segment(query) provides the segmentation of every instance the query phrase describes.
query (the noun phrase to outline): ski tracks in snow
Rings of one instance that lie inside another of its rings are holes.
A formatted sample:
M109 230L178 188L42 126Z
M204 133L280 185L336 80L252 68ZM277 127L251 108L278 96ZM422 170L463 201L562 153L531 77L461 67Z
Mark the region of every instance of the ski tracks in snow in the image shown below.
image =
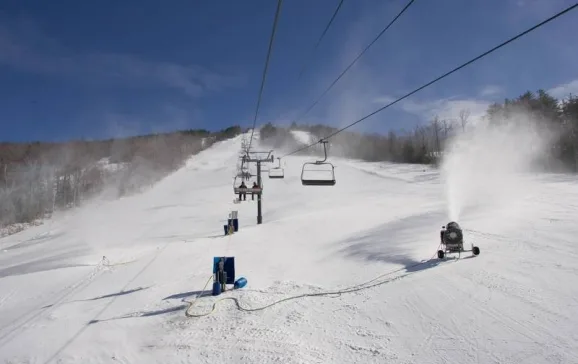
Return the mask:
M552 332L543 323L554 319L551 312L534 308L520 310L520 304L529 305L527 301L512 303L511 299L518 300L518 290L496 289L491 277L484 270L480 270L468 277L454 274L451 279L441 273L436 273L437 285L420 288L417 281L413 286L407 286L402 305L408 312L403 312L403 317L414 317L415 319L404 325L409 339L406 344L420 362L427 359L431 363L445 363L450 356L454 362L467 363L517 363L548 358L554 363L578 362L578 358L573 352L575 342L573 338L565 338L557 332ZM461 288L469 285L478 285L477 292L472 295L470 290ZM414 348L412 342L420 342ZM431 353L437 353L432 358Z
M77 338L81 336L84 331L89 328L92 322L97 322L100 317L116 300L116 299L121 296L115 295L99 310L92 320L85 324L52 355L45 363L47 364L57 357L73 343ZM156 251L151 259L125 284L121 290L122 293L124 291L135 281L154 263L171 242L169 241Z
M376 287L366 290L337 296L315 297L308 297L286 303L260 311L240 314L233 303L225 301L213 315L197 319L175 318L165 322L165 331L178 334L178 340L172 340L159 347L159 343L150 346L158 350L183 352L175 357L182 357L186 351L194 357L201 358L201 363L223 362L248 363L327 363L331 362L350 363L360 362L371 363L381 363L385 360L405 363L390 346L392 338L388 333L391 328L391 323L384 319L367 315L364 309L364 303L382 304L382 300L379 296L383 288ZM309 291L320 291L320 287L306 287L287 282L277 282L272 291L286 292L283 296L299 295L305 289ZM272 298L264 293L256 295L252 292L242 292L240 298L244 305L252 307L264 306ZM328 321L333 324L334 329L327 329ZM227 350L220 350L221 345L227 346ZM373 325L364 324L373 321Z
M13 320L7 325L0 330L0 349L27 329L33 327L35 322L44 318L57 308L68 298L89 286L93 281L103 270L104 265L98 264L92 271L73 284L64 288L49 299L42 300L36 309L31 310Z

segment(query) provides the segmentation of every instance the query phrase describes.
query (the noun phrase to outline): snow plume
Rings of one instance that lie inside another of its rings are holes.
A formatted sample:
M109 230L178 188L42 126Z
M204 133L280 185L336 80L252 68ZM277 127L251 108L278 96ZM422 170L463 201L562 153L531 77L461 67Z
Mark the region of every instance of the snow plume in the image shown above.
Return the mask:
M453 221L463 219L465 215L479 209L485 210L489 209L496 214L506 214L519 207L519 203L531 190L529 174L538 167L539 161L547 156L550 143L554 133L534 122L530 116L520 114L503 122L489 124L481 123L476 127L457 136L447 145L441 169L444 182L448 207L448 218Z

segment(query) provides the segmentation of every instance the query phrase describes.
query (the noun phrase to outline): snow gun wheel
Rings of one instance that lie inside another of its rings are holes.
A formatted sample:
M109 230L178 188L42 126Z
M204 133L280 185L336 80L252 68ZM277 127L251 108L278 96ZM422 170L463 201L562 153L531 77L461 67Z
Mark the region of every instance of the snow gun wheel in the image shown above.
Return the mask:
M442 250L438 250L437 253L437 255L439 259L443 259L445 255L445 252Z
M472 252L474 256L476 256L480 254L480 248L476 246L475 246L472 248Z

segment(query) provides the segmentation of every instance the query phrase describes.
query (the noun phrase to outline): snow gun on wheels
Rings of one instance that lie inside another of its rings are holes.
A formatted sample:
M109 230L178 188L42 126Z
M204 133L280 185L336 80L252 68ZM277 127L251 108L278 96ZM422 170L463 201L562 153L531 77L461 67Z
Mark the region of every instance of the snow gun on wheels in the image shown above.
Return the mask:
M462 229L457 222L451 221L446 226L442 226L442 230L440 232L440 236L442 249L438 250L437 254L439 259L443 259L447 254L452 253L458 253L458 257L460 257L462 252L471 252L475 256L480 255L480 248L471 244L471 249L468 250L464 249L464 244L463 233Z

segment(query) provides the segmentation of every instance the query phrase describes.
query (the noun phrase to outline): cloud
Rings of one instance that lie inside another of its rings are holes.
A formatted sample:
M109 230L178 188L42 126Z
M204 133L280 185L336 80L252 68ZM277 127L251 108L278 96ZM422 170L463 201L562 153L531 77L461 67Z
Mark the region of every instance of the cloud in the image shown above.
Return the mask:
M441 99L437 100L420 102L416 101L408 100L401 102L399 107L407 112L421 117L426 120L430 120L437 116L442 120L458 120L462 111L464 110L469 112L469 118L473 121L480 120L484 115L491 102L489 101L478 99Z
M494 96L503 93L503 88L499 86L493 85L488 85L484 87L483 87L481 91L480 92L480 96L484 97L489 96Z
M183 105L161 103L157 104L145 106L145 112L131 113L131 112L111 110L106 107L97 107L91 110L85 110L77 116L78 121L82 126L83 131L86 126L98 126L98 131L95 131L99 138L121 138L139 135L157 133L170 132L176 130L182 130L190 128L194 125L200 125L205 121L202 112L197 108L193 106L187 107Z
M111 85L119 87L142 87L174 89L192 98L198 98L209 92L214 92L227 88L240 86L244 81L241 77L234 75L226 75L212 71L198 65L185 65L171 62L146 60L130 54L111 53L94 51L81 52L63 45L56 39L50 37L41 31L34 22L26 19L8 20L0 16L0 64L18 70L40 74L52 75L80 82L99 85Z
M338 128L345 127L376 110L376 108L395 99L383 96L385 90L394 88L398 80L403 78L398 70L392 72L387 68L392 66L384 60L378 48L392 46L393 39L385 35L379 39L371 49L355 62L347 72L331 89L302 121L309 123L326 123ZM311 100L316 100L358 56L384 27L402 8L403 4L392 2L379 2L370 6L358 5L358 10L349 22L338 29L333 29L339 38L339 47L333 50L333 54L327 56L330 61L315 76L311 77L309 91ZM381 118L371 118L355 126L356 132L364 132L372 130L380 122ZM399 31L400 24L406 19L402 18L393 26ZM402 59L405 55L396 54L395 61Z
M425 100L417 101L411 99L407 99L398 103L394 107L419 117L424 121L430 121L436 116L441 120L454 121L460 119L460 114L463 110L469 112L469 121L474 123L483 119L489 106L494 102L490 97L502 93L504 89L500 86L493 85L484 87L480 92L481 98L460 98L454 97L442 99ZM569 94L578 95L578 79L559 85L546 91L554 97L560 99L567 97ZM395 100L395 98L385 95L373 99L374 103L385 104Z
M568 97L571 93L574 97L578 95L578 79L572 81L565 84L559 85L555 87L548 90L547 92L554 97L558 99L562 99Z
M452 31L435 33L435 37L417 30L413 25L421 20L417 8L412 8L365 54L355 64L305 117L300 116L318 97L400 9L404 4L384 2L366 8L360 3L357 8L340 27L332 28L328 36L338 40L339 47L326 46L323 67L318 67L316 72L309 71L306 78L302 79L289 108L286 95L278 96L282 100L276 108L288 111L275 113L267 120L298 119L299 123L325 123L339 128L347 126L388 104L436 75L446 71L462 54L476 54L502 39L499 34L518 31L533 22L536 7L535 0L527 0L529 9L516 9L515 0L507 6L500 2L500 10L489 28L484 22L477 25L487 27L483 37L478 37L457 47L446 47L438 40L455 35ZM470 122L482 118L493 101L500 101L510 92L526 84L528 76L512 75L511 67L519 69L519 64L511 65L507 57L503 56L493 62L477 65L473 71L449 78L445 85L439 84L426 90L358 123L349 130L364 131L409 128L418 123L430 120L436 115L443 119L459 119L462 109L470 112ZM470 21L462 19L457 23L452 23L456 30L466 25L465 31L472 31ZM509 17L510 12L518 14L525 24L511 24ZM480 5L479 9L495 15L495 6ZM535 66L530 73L530 77L552 77L552 75L536 75ZM311 37L311 42L315 41L317 34ZM500 84L504 79L508 79L508 83ZM533 57L528 64L535 63ZM560 58L553 54L551 58Z
M564 0L510 0L510 2L515 2L515 5L520 8L526 8L532 11L541 11L554 9L559 6L564 4Z
M544 18L549 15L551 15L569 5L567 0L509 0L510 5L512 5L511 10L508 14L513 18L517 19L532 18Z
M396 100L396 98L388 96L381 96L374 98L374 100L373 101L378 104L382 104L385 105L390 103Z
M455 97L443 99L420 101L416 101L409 99L404 100L393 106L408 113L419 116L425 120L431 120L436 116L443 120L455 120L459 119L461 111L469 111L469 118L474 120L481 119L492 102L484 98L497 95L503 93L503 87L495 85L489 85L482 88L479 93L481 99L469 98L459 98ZM396 100L396 98L388 95L381 95L373 99L373 102L380 105L386 105Z

